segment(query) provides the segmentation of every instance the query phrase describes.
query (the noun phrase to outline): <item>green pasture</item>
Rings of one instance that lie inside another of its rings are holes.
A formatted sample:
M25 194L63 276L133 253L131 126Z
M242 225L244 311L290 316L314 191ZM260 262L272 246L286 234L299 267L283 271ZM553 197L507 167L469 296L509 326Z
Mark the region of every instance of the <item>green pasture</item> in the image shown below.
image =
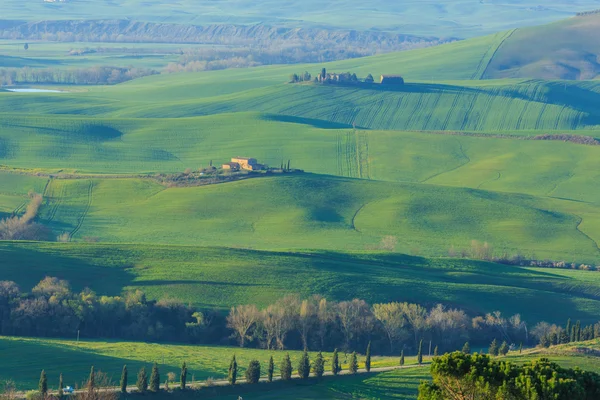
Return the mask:
M48 374L49 388L53 391L58 385L58 375L63 372L66 385L81 385L89 375L90 366L94 366L96 370L106 373L117 386L124 365L128 365L130 385L134 386L136 373L143 365L149 370L154 362L159 364L164 382L168 372L175 372L178 381L181 364L186 361L188 369L188 382L205 380L210 377L217 379L226 379L230 360L235 354L239 367L238 372L241 377L252 358L261 361L265 377L269 358L273 356L275 363L275 374L279 373L279 365L284 356L289 353L295 371L302 352L253 349L244 349L237 347L226 347L144 343L138 342L96 341L80 340L36 339L13 337L0 337L0 349L5 356L0 364L0 380L13 379L20 390L36 388L41 368ZM372 360L372 368L398 365L399 358L374 356ZM342 352L340 358L343 369L347 369L350 355ZM330 369L332 353L323 353L328 369ZM416 364L416 357L406 357L406 365ZM364 356L359 356L359 367L364 369ZM308 354L313 360L317 353L312 352Z
M68 280L76 291L89 287L101 295L117 295L126 290L142 289L151 299L172 298L201 307L225 310L234 305L251 303L263 307L288 294L296 293L305 297L318 293L332 300L364 299L370 303L397 301L414 302L430 306L440 303L462 308L473 314L482 314L498 310L507 316L519 313L530 324L543 320L560 324L572 317L590 323L597 322L600 293L600 273L596 272L512 267L489 263L454 259L422 258L382 252L356 252L262 251L238 249L172 246L71 243L0 243L0 272L3 279L16 281L26 292L48 275Z
M450 246L459 249L470 248L472 240L490 243L498 253L520 254L533 257L594 262L598 260L598 212L596 203L428 184L394 183L309 174L264 177L229 183L197 187L165 187L151 179L117 178L51 179L44 191L45 201L38 218L57 234L68 233L74 241L93 240L118 243L177 244L272 249L363 250L377 248L383 237L394 236L397 241L396 251L427 255L446 255Z
M109 173L137 174L142 173L181 172L187 168L195 169L208 166L212 160L216 166L238 155L251 155L273 167L290 160L293 167L315 173L376 180L418 182L550 196L594 202L598 199L597 188L600 147L549 141L522 140L517 137L493 138L413 132L365 130L298 118L278 117L272 114L237 113L191 118L142 119L75 117L56 116L49 119L16 116L4 118L0 151L0 162L16 168L36 168L52 172Z
M274 121L293 122L327 128L356 126L365 129L383 130L497 132L512 134L552 133L557 131L596 130L600 124L600 114L595 106L600 100L600 87L598 82L565 83L549 81L505 82L470 81L451 83L412 83L396 88L375 85L363 87L304 84L275 84L258 88L263 82L241 82L241 87L233 84L196 86L193 81L181 81L187 74L169 75L170 86L161 90L160 85L147 85L151 80L143 77L144 89L126 85L93 88L87 93L78 92L50 94L0 93L0 102L3 106L5 124L10 133L12 119L49 117L59 121L67 114L78 118L82 116L154 120L158 118L176 118L206 116L230 113L258 112L269 115ZM157 84L164 76L157 76Z

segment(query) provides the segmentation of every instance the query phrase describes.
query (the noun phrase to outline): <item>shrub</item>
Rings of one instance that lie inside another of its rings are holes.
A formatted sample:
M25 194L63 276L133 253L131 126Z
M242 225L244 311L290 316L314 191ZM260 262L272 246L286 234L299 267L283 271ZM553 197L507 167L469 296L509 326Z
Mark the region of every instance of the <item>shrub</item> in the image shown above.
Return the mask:
M261 370L260 362L256 360L252 360L249 365L248 368L245 373L246 381L249 384L255 384L259 382L260 376L260 368Z
M43 396L42 393L36 390L31 390L26 393L26 400L43 400Z

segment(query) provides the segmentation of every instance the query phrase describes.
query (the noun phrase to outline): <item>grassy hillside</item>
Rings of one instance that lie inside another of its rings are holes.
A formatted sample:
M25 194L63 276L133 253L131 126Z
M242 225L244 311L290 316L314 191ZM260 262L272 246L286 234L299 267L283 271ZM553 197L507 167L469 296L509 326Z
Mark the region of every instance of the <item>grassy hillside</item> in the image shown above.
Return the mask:
M473 313L482 313L499 310L508 316L519 312L528 323L544 320L560 323L571 317L590 323L597 321L595 311L600 304L600 274L595 272L508 267L489 263L460 260L410 257L391 253L361 252L256 251L239 249L147 245L113 245L76 243L60 244L6 243L0 245L0 255L3 260L0 269L3 279L15 280L26 292L47 275L69 280L76 291L88 286L100 294L116 295L127 289L141 289L154 299L169 297L200 306L226 309L234 305L251 302L264 306L287 294L296 293L307 296L317 293L336 300L363 298L369 302L408 301L431 305L441 302L463 308Z
M596 57L600 50L597 38L600 34L600 14L592 14L586 16L576 17L543 26L518 29L500 46L489 64L484 74L484 78L521 78L525 77L543 79L595 79L600 73L600 65Z
M204 187L168 188L150 179L118 178L53 179L48 182L43 193L46 200L40 211L39 220L53 229L55 234L69 233L72 240L80 241L90 238L107 242L130 243L153 243L243 247L266 249L302 249L359 250L377 247L384 236L398 237L398 251L430 255L445 255L450 247L469 248L472 240L487 241L499 252L520 253L528 256L594 262L598 259L598 216L597 203L425 184L393 183L308 174L292 176L259 178Z

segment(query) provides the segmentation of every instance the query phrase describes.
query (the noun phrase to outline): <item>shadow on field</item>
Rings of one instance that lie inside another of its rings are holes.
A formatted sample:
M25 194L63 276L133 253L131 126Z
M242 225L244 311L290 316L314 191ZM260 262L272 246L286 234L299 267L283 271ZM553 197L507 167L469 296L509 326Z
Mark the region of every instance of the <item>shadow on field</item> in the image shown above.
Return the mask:
M0 349L6 360L12 360L0 364L0 378L14 380L18 390L28 390L37 388L40 372L43 368L47 375L50 390L55 390L62 372L64 379L64 384L74 387L81 387L89 375L90 368L94 366L96 371L104 372L110 377L114 385L118 385L122 367L126 364L129 369L129 384L134 384L135 374L142 365L149 369L153 360L148 360L144 362L128 359L126 353L121 357L102 355L84 347L78 347L74 337L65 340L72 340L68 345L49 339L0 338ZM179 366L171 366L170 370L177 370Z
M288 115L266 114L260 118L267 121L271 121L296 124L307 125L320 129L353 129L352 125L328 121L324 120L300 117ZM359 129L366 129L364 128L356 127Z
M144 280L140 281L131 282L128 286L160 286L183 285L201 285L222 286L229 287L227 286L246 287L264 287L270 285L264 284L230 282L208 281L200 280Z
M66 246L66 253L73 249L71 244L49 244L43 251L35 249L39 244L0 242L0 275L2 280L8 280L16 282L23 290L28 291L47 276L55 277L68 281L76 292L88 287L100 294L113 296L122 294L123 288L132 284L133 276L126 271L131 266L110 267L102 266L100 262L95 265L76 257L71 252L69 257L61 255L61 247Z

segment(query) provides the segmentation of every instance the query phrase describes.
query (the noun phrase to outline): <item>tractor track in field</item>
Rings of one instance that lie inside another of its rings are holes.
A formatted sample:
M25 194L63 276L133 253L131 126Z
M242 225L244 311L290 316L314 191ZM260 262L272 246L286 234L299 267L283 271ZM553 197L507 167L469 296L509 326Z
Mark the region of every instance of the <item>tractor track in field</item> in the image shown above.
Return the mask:
M357 130L356 133L357 153L358 169L359 177L362 179L371 180L370 173L369 153L368 146L368 133L364 131Z
M560 185L568 181L574 177L574 175L573 173L569 173L567 177L564 179L554 184L552 188L545 194L545 196L550 197L552 197L552 194L557 190Z
M462 93L462 88L460 92L461 93L455 94L455 95L454 99L447 113L443 123L440 128L442 130L448 130L448 125L450 122L451 116L453 113L461 97Z
M590 241L592 242L592 243L595 247L597 252L600 253L600 247L598 243L599 242L597 242L587 234L580 229L580 226L583 222L583 218L578 215L572 214L575 215L578 219L579 217L579 221L577 225L576 226L576 230L583 235Z
M344 176L343 173L343 159L342 138L342 133L337 133L336 136L336 154L337 168L337 172L338 176Z
M499 171L495 171L497 175L496 177L492 179L486 180L480 183L476 188L477 189L481 189L482 186L488 183L494 182L500 180L501 178L501 172Z
M48 189L49 193L53 193L48 198L48 203L50 206L50 201L54 199L54 202L50 209L50 211L48 215L47 222L53 221L59 208L62 203L64 197L64 193L65 187L63 186L59 195L60 196L54 196L54 191L52 185L53 179L51 178L46 188Z
M480 65L477 69L472 79L476 79L481 80L485 75L488 69L496 55L505 42L519 29L514 29L506 34L495 48L488 60L484 68L479 77L475 76L479 70L482 64L485 59L485 55L487 55L491 47L490 47L482 59Z
M426 178L426 179L419 181L419 183L424 183L441 175L452 172L460 168L461 168L471 162L471 160L467 155L464 150L461 142L457 139L456 140L459 145L459 149L461 154L466 160L467 161L455 167L448 170L442 171L431 176Z
M27 205L27 201L25 201L22 203L14 209L12 214L13 216L17 216L18 213Z
M93 191L93 180L90 180L90 182L88 188L88 197L86 206L83 212L78 219L78 222L75 228L69 233L70 240L74 239L73 238L77 233L80 229L88 213L91 206Z

